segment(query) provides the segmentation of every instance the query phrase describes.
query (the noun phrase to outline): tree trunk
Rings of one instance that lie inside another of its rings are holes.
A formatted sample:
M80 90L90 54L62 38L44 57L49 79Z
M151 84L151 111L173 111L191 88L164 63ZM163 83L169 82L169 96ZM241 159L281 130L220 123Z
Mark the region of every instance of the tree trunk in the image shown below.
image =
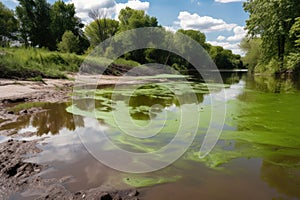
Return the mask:
M280 35L278 41L278 59L280 63L279 62L280 66L280 72L283 72L284 66L284 61L285 45L285 37L284 35Z

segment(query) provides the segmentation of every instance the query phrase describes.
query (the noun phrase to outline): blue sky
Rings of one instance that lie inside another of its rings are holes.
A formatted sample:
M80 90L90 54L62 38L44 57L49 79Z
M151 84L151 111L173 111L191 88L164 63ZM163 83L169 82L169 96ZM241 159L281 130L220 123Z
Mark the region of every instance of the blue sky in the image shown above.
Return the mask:
M65 0L65 2L70 2L74 3L77 9L77 15L85 21L89 20L86 13L91 9L104 9L108 17L115 18L119 11L123 8L127 6L137 9L145 10L149 15L157 17L160 24L174 31L180 28L200 30L206 34L208 42L214 45L220 45L227 49L231 49L235 53L243 54L242 53L238 46L241 39L245 36L246 32L244 31L245 21L248 17L247 13L244 12L242 6L244 0ZM12 10L17 4L17 0L0 0ZM55 0L47 0L52 4Z

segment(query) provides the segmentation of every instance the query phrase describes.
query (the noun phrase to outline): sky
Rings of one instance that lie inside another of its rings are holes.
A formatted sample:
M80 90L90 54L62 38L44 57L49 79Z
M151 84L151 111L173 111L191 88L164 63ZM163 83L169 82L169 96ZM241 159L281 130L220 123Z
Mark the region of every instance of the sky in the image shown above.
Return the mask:
M179 29L189 29L198 30L205 33L208 42L214 45L222 46L226 49L230 49L234 53L243 55L243 53L238 46L241 40L247 32L244 30L245 22L248 16L243 9L243 0L63 0L68 3L74 3L76 8L77 16L87 23L90 19L88 17L88 12L92 9L102 9L107 15L107 17L117 19L118 14L122 8L129 7L135 9L144 10L148 15L157 17L159 24L170 30L175 31ZM0 0L9 8L14 9L18 2L17 0ZM56 0L48 0L49 3L53 3Z

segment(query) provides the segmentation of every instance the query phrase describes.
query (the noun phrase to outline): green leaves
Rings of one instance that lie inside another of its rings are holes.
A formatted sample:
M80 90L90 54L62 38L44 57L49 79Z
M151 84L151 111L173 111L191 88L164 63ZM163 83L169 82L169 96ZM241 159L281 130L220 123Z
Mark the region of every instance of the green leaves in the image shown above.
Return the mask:
M147 16L143 10L135 10L128 7L125 7L127 8L121 10L119 15L120 27L120 31L124 31L137 28L146 27L157 27L158 25L157 18L155 17L150 17L148 14Z
M66 31L62 37L62 41L58 44L58 48L61 52L66 53L70 53L77 52L78 50L79 44L79 40L78 36L76 36L70 31Z
M280 66L278 70L271 70L276 72L283 72L290 66L286 66L287 60L286 55L295 50L295 44L297 44L297 40L295 43L295 36L291 37L289 35L294 35L291 31L296 18L300 16L300 8L298 0L249 0L244 3L244 7L245 11L249 13L249 18L246 22L246 27L248 31L248 35L252 37L259 37L262 39L261 52L261 61L256 65L268 65L272 60L277 62Z
M1 35L2 36L9 38L14 38L14 33L17 31L18 27L18 23L15 17L14 18L14 13L13 11L8 9L4 4L0 2L0 42L2 39Z
M86 26L85 30L85 34L89 40L92 46L94 47L96 46L106 39L113 36L118 31L119 27L119 22L117 21L116 20L103 18L104 19L97 19Z

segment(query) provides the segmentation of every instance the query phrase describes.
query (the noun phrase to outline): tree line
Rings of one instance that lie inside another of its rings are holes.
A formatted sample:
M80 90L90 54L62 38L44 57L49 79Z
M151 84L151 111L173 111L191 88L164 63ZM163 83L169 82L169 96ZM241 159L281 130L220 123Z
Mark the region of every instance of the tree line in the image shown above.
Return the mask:
M280 73L299 71L300 67L300 7L299 0L247 0L244 4L244 10L249 13L249 18L246 22L246 28L248 31L248 37L243 40L240 46L247 52L244 61L248 64L249 68L257 72Z
M158 22L157 18L147 15L143 10L135 10L128 7L121 10L117 20L107 18L105 12L98 10L91 10L88 15L93 21L85 26L76 15L74 4L67 4L60 0L56 1L51 5L45 0L18 0L19 4L14 11L7 8L0 2L0 41L3 46L12 40L18 40L27 47L31 47L45 48L51 51L57 51L81 54L86 54L91 51L102 42L120 32L137 28L146 27L157 27L166 31ZM213 46L206 42L206 37L204 33L196 30L181 30L176 31L190 37L199 43L209 54L218 67L224 69L242 68L243 64L241 60L241 56L233 54L231 50L226 50L222 47L218 46ZM190 68L189 63L175 55L171 55L167 52L160 51L153 49L142 49L122 55L125 59L135 61L141 64L152 62L158 62L164 64L168 64L178 68Z

